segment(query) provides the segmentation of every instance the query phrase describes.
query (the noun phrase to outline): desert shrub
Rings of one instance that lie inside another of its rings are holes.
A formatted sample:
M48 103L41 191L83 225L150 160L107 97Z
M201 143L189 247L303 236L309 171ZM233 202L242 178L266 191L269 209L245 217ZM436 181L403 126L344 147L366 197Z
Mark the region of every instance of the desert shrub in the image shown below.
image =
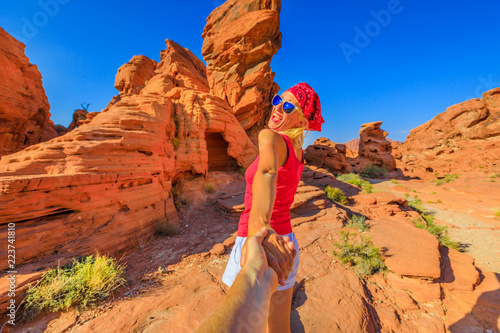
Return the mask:
M106 256L96 253L95 256L91 255L79 260L73 260L73 262L63 267L58 267L47 272L42 276L42 280L37 285L29 287L25 301L25 311L23 316L25 320L30 320L39 312L44 309L53 312L61 310L68 310L71 306L75 306L80 309L84 309L94 305L108 296L116 289L125 284L124 271L124 266L117 264L115 260Z
M343 205L347 203L347 199L343 191L338 188L327 186L326 185L325 191L324 189L325 194L330 200L338 203Z
M444 185L442 184L448 183L456 179L458 179L459 175L457 174L448 174L441 178L436 180L435 182L436 186L437 186Z
M168 218L164 217L157 220L154 225L156 233L162 235L167 236L175 234L177 231L177 226L170 222Z
M368 227L366 223L366 217L361 215L353 215L346 225L346 227L360 230L364 231L368 230Z
M378 177L384 175L388 170L387 166L384 165L380 166L370 164L366 164L368 165L362 170L361 175L367 177L371 178L374 177Z
M373 190L373 186L359 175L354 173L350 173L348 174L339 175L337 178L339 180L347 183L352 184L360 188L365 192L370 194Z
M495 212L495 216L500 217L500 209L496 209Z
M211 182L207 182L204 186L204 189L206 193L210 193L214 192L215 188L215 184Z
M172 140L172 143L175 149L178 149L180 145L180 139L176 137L175 136Z
M394 179L391 179L390 182L394 184L398 184L398 181Z
M426 223L424 223L417 219L412 221L414 225L418 228L424 229L426 230L436 237L441 244L450 248L456 249L460 249L460 243L453 241L449 238L448 231L448 227L446 226L436 224L434 217L430 213L426 211L423 205L422 200L415 196L414 199L408 201L409 206L419 213Z
M338 243L334 243L335 248L333 251L333 255L337 257L342 263L351 265L359 276L371 275L375 273L383 271L386 267L378 248L374 247L370 237L362 237L356 241L351 241L350 236L355 234L351 234L341 230L340 233L342 237L342 242Z

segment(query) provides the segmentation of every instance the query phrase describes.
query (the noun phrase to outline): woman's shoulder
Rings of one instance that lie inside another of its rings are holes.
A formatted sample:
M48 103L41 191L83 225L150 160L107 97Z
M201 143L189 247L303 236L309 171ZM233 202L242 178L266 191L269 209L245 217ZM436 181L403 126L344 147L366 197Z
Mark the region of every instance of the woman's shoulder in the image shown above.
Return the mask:
M273 147L277 150L282 151L282 150L287 151L287 144L285 140L282 135L270 129L263 129L259 134L258 140L259 144L259 150L260 150L264 147L269 147L269 148Z

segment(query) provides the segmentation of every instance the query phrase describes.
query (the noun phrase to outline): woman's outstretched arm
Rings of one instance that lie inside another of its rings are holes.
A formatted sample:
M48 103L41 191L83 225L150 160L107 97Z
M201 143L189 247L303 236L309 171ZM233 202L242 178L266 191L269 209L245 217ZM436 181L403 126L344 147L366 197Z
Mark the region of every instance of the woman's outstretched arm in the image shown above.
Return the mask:
M248 237L252 237L256 233L264 226L270 231L263 244L268 260L268 264L275 270L279 277L280 284L284 285L290 269L293 265L293 258L292 254L279 235L276 234L270 225L270 221L275 201L278 172L279 167L285 163L288 154L287 151L286 143L280 134L268 129L264 129L259 134L259 153L260 155L258 167L254 177L252 189L253 197L248 226Z

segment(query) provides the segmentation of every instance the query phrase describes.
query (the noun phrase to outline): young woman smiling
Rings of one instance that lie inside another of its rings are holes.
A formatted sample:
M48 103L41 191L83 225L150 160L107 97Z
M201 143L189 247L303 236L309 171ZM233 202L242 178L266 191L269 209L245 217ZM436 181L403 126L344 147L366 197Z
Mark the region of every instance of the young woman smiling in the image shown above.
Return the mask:
M262 130L259 134L259 156L248 168L245 174L247 184L245 196L245 209L240 218L237 237L222 279L230 287L244 264L240 262L244 255L246 238L255 235L263 226L269 230L263 244L269 265L276 271L280 285L277 291L272 295L269 307L268 332L290 332L290 318L292 294L300 259L298 251L299 247L291 226L290 211L302 172L304 163L302 147L305 129L321 131L321 126L324 122L321 113L320 100L315 91L306 83L299 83L282 94L274 96L272 113L268 123L269 129ZM296 254L295 259L282 237L286 237L295 244ZM240 320L251 320L249 316Z

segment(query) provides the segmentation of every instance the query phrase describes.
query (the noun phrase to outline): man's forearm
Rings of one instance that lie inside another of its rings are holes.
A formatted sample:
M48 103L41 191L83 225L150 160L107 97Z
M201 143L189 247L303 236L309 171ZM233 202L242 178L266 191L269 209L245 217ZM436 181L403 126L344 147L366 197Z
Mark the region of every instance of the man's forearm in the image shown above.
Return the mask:
M238 332L242 331L259 332L265 332L267 323L267 318L269 310L270 299L273 291L277 288L277 277L275 272L271 269L267 268L263 271L259 271L254 268L246 265L240 272L235 281L222 302L216 308L211 316L203 322L196 332Z

